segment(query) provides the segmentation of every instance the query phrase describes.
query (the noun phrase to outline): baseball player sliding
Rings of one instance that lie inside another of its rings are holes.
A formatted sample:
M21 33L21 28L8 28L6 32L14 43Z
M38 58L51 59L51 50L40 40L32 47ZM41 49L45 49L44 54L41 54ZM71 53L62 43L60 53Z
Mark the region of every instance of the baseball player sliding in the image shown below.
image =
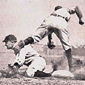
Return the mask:
M45 69L46 63L45 59L32 48L30 44L29 45L21 49L21 51L17 54L15 54L16 56L15 60L13 60L15 61L10 64L8 64L9 69L8 72L9 74L11 70L11 72L12 74L17 73L19 68L24 65L25 65L29 68L27 68L25 76L32 77L37 76L38 77L51 76L51 74L49 73L44 73L43 70ZM11 35L6 36L4 40L2 41L5 42L5 47L6 45L7 49L12 49L13 50L15 45L17 41L17 39L14 35L10 34Z
M17 77L13 75L16 75L18 73L18 69L24 65L28 66L27 67L27 69L25 73L24 75L23 73L24 76L29 77L49 77L51 76L61 78L65 78L80 79L85 79L85 75L79 74L73 74L70 72L66 70L56 70L57 65L56 67L56 65L52 63L53 65L53 71L49 73L43 72L43 71L45 68L46 64L45 59L40 56L31 46L30 43L29 45L21 49L22 50L18 53L14 55L16 55L15 61L10 64L8 64L8 69L6 71L8 72L3 72L2 70L0 77L2 76L3 77L14 77L12 76ZM10 34L11 35L6 36L4 40L2 41L4 42L6 47L8 48L6 49L12 49L13 51L15 44L16 46L17 39L14 35Z
M71 50L71 46L69 42L69 33L67 27L70 20L72 14L76 14L78 17L80 26L81 25L85 24L84 23L82 20L82 14L78 6L77 5L74 9L70 9L64 8L61 6L56 6L53 13L49 15L51 16L47 17L48 18L43 21L43 22L37 29L33 35L29 37L24 40L20 41L14 48L15 53L17 53L25 46L26 48L26 45L32 44L38 42L44 38L46 36L52 33L55 33L58 38L59 38L60 42L61 42L66 54L68 61L69 69L71 72L72 64L72 57Z

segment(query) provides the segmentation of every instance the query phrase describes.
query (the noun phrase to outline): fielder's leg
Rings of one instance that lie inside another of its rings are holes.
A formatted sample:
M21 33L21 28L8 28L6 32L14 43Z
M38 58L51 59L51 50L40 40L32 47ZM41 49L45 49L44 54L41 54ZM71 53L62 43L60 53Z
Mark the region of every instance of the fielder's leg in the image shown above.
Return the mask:
M69 49L65 51L67 58L68 59L69 71L72 71L72 58L71 49Z
M65 51L66 56L68 60L69 69L71 72L72 64L72 57L71 50L71 46L69 42L69 37L68 30L66 29L57 29L55 32L55 33L58 37L60 40Z
M46 26L39 26L41 27L37 28L36 32L30 37L29 37L24 40L24 44L26 45L39 42L41 40L47 35L49 34L49 31Z
M37 77L41 76L40 75L41 74L34 74L40 72L44 70L46 66L46 62L44 58L35 56L36 57L32 57L30 58L32 61L30 65L29 64L27 71L26 72L28 77L33 77L37 75L38 75Z

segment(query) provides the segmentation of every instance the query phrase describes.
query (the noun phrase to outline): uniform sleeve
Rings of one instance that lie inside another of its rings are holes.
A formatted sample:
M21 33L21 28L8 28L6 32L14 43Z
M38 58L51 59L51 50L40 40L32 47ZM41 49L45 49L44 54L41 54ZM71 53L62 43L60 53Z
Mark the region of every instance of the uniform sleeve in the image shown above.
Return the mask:
M53 11L50 15L56 16L56 11Z
M24 61L25 63L25 57L28 51L26 48L22 48L19 54L18 53L14 62L19 64L20 66L23 65Z
M75 8L70 8L72 9L67 9L70 14L72 14L76 13L75 10Z

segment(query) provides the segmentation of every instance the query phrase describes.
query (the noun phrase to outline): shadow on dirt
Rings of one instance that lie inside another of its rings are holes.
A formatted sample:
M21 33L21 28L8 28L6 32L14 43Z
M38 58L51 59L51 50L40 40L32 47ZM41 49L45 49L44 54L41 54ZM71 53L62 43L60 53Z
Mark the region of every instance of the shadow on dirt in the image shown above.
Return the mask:
M76 55L81 56L85 56L85 44L84 46L80 46L77 48L72 47L72 54L78 56Z
M59 79L63 80L61 79L66 80L85 80L85 75L82 71L82 74L81 72L79 73L73 72L74 76L73 78L69 77L60 77L62 76L54 77L53 76L47 77L32 77L34 79L39 79L43 80L47 79L48 80L54 80ZM15 78L19 79L24 78L29 78L27 79L32 78L30 77L25 76L25 72L21 73L19 72L14 74L10 74L8 73L4 70L0 70L0 78L12 78L10 79ZM80 68L75 68L78 70ZM84 67L83 72L85 69ZM73 67L73 69L74 69L74 68Z
M19 73L7 73L6 70L0 70L0 78L20 78L25 77L25 72L21 73L17 72Z

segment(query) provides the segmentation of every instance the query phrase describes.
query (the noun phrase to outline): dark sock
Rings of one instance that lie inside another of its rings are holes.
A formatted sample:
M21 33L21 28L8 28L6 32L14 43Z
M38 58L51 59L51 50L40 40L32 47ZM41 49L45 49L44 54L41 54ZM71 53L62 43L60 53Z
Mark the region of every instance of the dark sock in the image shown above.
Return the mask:
M64 52L66 52L67 60L68 58L69 69L71 72L72 64L72 58L71 49L69 49Z
M25 44L25 45L32 44L34 41L35 40L31 37L29 37L24 40Z
M35 77L50 77L51 75L51 73L46 73L42 71L37 70L39 71L35 72L34 78Z

